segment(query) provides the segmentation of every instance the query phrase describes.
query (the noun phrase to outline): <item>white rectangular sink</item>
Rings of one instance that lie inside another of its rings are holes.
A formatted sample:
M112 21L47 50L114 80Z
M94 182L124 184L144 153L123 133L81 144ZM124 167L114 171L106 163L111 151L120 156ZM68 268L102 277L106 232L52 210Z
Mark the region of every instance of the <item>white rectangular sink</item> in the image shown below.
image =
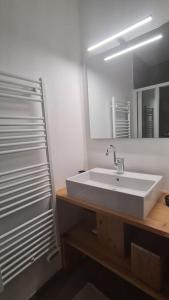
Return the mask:
M161 189L162 176L138 173L130 172L124 172L124 174L120 175L117 174L116 170L103 169L99 168L96 168L72 177L67 179L66 182L68 194L72 197L84 199L86 201L107 208L142 219L144 219L148 214L158 200L161 194Z

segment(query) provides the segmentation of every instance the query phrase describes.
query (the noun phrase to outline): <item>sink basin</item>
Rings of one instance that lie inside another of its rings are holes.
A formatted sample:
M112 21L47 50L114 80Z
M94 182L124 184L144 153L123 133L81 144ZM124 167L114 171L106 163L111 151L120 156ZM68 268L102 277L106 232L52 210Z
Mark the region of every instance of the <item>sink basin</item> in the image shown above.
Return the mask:
M118 212L130 215L136 217L140 219L144 219L148 214L158 200L161 194L160 187L161 189L162 176L138 173L130 172L126 172L122 175L118 175L116 171L112 170L99 168L96 168L72 177L66 180L67 189L68 193L71 197L80 198L88 202L107 208L111 209Z

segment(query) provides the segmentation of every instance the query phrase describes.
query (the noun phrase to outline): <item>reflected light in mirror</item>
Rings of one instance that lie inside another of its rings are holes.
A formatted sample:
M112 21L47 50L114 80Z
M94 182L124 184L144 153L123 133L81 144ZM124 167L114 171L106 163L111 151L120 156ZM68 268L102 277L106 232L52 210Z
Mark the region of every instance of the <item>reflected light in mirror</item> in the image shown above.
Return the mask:
M113 59L117 57L132 51L138 48L140 48L154 42L159 40L163 38L163 36L164 35L161 34L157 35L151 38L139 43L127 48L125 48L125 49L115 53L112 55L105 58L104 61L108 61Z
M105 45L105 44L109 43L114 40L134 30L152 21L152 16L150 16L146 18L129 27L110 37L92 46L87 49L88 51L89 52L94 50Z

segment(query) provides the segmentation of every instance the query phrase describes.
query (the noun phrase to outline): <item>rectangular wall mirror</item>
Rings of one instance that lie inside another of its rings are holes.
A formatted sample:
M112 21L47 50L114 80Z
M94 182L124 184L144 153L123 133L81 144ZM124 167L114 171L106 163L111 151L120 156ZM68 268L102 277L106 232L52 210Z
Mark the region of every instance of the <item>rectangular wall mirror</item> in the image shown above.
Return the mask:
M92 139L133 138L165 138L169 137L169 22L157 29L151 31L128 42L120 38L119 45L108 51L93 55L89 55L87 59L88 98L89 102L90 135ZM158 34L162 34L162 38L154 43L145 46L119 56L109 61L103 59L114 53L116 53L122 49L149 39Z

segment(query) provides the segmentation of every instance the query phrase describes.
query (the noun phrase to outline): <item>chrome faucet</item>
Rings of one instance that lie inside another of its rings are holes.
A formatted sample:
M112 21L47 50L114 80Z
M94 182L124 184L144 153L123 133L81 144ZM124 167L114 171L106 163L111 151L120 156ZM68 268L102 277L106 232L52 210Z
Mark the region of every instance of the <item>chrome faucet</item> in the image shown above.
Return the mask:
M124 158L119 158L119 157L117 158L116 154L116 150L115 146L111 144L107 149L106 154L106 156L109 156L111 150L113 150L114 162L114 167L116 168L117 172L117 174L123 174L124 172Z

